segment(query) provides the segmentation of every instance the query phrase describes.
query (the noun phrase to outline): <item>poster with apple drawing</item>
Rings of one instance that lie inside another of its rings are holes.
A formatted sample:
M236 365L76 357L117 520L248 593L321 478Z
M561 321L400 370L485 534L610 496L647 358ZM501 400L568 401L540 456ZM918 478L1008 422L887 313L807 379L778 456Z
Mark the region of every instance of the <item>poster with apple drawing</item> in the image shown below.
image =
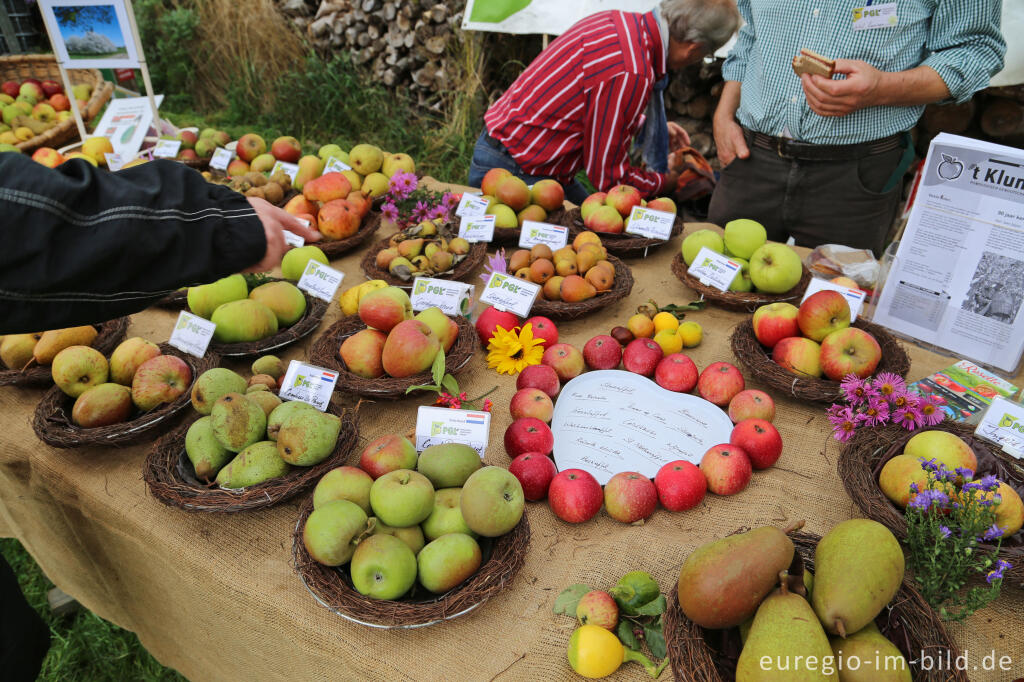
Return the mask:
M39 0L39 6L58 60L67 68L138 68L140 63L136 48L137 42L133 33L134 25L130 20L128 0Z

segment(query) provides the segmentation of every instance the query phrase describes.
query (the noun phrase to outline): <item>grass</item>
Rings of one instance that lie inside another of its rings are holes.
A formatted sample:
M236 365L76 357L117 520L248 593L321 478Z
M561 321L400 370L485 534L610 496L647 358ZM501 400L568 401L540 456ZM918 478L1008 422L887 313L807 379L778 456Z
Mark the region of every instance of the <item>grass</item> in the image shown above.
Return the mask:
M40 614L51 630L51 645L38 679L48 682L68 682L86 680L91 682L154 681L176 681L185 679L175 671L164 667L151 656L141 644L135 634L110 623L83 608L74 614L64 617L51 615L46 596L52 585L32 558L16 539L0 539L0 550L18 577L22 591L31 606Z

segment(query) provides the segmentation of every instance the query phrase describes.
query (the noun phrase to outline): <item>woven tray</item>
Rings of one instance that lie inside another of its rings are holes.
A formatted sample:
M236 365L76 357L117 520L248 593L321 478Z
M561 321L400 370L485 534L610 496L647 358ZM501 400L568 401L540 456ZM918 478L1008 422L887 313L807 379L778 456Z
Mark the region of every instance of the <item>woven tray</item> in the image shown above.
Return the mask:
M349 237L337 240L322 240L314 245L320 248L329 259L335 259L361 246L375 234L380 226L381 216L378 212L371 211L364 217L357 232Z
M923 670L913 661L919 661L922 653L944 660L948 649L953 661L960 653L939 619L912 584L912 578L905 577L902 586L890 604L876 619L879 630L897 646L906 658L915 682L968 682L968 676L963 671ZM664 617L663 628L671 666L676 680L684 682L722 682L735 680L735 667L742 647L738 629L709 630L696 625L684 615L673 591ZM813 571L814 550L820 538L815 535L799 532L790 535L804 564Z
M75 399L68 396L57 386L50 387L37 406L33 419L33 429L40 440L54 447L65 448L92 446L118 446L150 439L155 431L169 427L179 413L190 405L192 383L176 400L146 413L138 414L126 422L95 428L80 428L70 418ZM161 354L177 356L186 362L191 369L193 383L203 372L219 364L216 355L208 354L199 360L165 343L160 345Z
M34 365L25 370L7 369L0 370L0 385L38 386L45 387L53 384L50 366L40 366ZM91 345L104 355L109 355L120 342L125 338L130 318L126 316L96 325L98 329L98 334Z
M798 305L810 281L812 276L808 268L804 264L801 279L795 287L787 292L780 294L770 294L759 292L724 292L701 283L698 279L687 272L687 267L681 253L677 253L671 264L672 273L684 284L706 299L714 302L717 306L734 311L752 313L760 306L778 302L788 302Z
M407 388L414 385L430 384L433 380L429 371L403 378L382 377L375 379L364 378L348 372L340 356L340 346L345 339L367 327L358 316L352 315L342 319L332 325L314 341L309 353L309 362L314 365L336 371L340 374L334 389L343 393L351 393L368 398L389 399L399 399L405 397ZM471 323L463 317L452 317L460 327L458 337L446 355L446 372L455 375L465 368L477 348L477 334Z
M390 285L408 289L412 287L412 281L404 281L377 267L376 262L376 256L382 250L388 247L388 240L382 240L368 249L361 262L362 270L368 279L380 279L385 281ZM444 275L432 275L438 279L461 280L476 271L484 262L486 257L487 243L481 242L472 245L466 257L456 266L452 272Z
M491 244L508 245L518 245L521 234L521 228L517 227L515 228L495 228L493 237ZM558 209L548 214L545 220L541 222L556 225L565 226L565 214L568 212L564 209Z
M327 303L303 291L307 304L305 313L295 324L281 330L274 335L258 341L234 343L220 343L212 340L208 347L210 351L226 357L244 358L253 357L288 346L313 333L319 326L327 309Z
M480 538L483 560L477 572L464 583L441 595L417 594L418 583L407 598L396 600L378 600L359 594L352 585L347 566L329 567L316 562L309 556L301 537L306 520L313 509L311 497L303 503L293 534L293 565L304 585L321 605L349 621L373 628L417 628L433 625L467 614L507 587L524 563L530 539L530 528L525 511L517 526L507 534L496 539Z
M196 414L159 440L148 453L144 464L143 475L151 494L165 505L193 512L230 513L267 508L285 501L312 488L324 473L336 467L343 465L358 442L358 427L356 413L352 410L342 410L338 404L332 402L328 409L329 413L341 417L342 424L334 452L323 461L311 467L295 467L285 476L241 489L233 490L223 489L215 484L206 484L197 479L191 463L184 450L184 440L188 427L201 416Z
M608 252L624 258L645 257L648 249L666 245L670 240L651 239L625 233L615 234L596 232ZM580 233L587 230L581 216L581 211L578 207L565 211L560 224L569 229L570 242ZM670 239L683 233L684 227L684 221L676 215L671 233Z
M821 378L800 377L775 363L754 336L752 320L748 319L735 326L731 336L731 343L733 354L739 362L752 376L789 396L817 402L835 402L843 398L839 382ZM859 328L873 335L882 349L882 356L875 373L890 372L905 378L910 368L910 360L899 341L882 327L858 318L851 326Z
M14 80L19 82L27 78L35 78L39 80L51 80L63 84L59 68L53 55L26 55L0 55L0 81ZM72 86L85 83L92 86L93 92L85 108L81 113L84 121L92 120L109 100L113 92L113 84L105 81L97 69L74 69L66 71ZM73 116L39 135L14 145L24 153L30 153L40 147L57 148L79 137L76 121ZM66 93L69 99L73 99L72 93Z
M629 295L633 287L634 281L630 268L624 263L613 255L608 255L607 260L615 267L615 276L612 288L604 292L600 292L592 298L578 302L553 301L545 299L539 294L530 311L530 315L540 315L559 320L576 320L593 312L607 307Z
M905 445L910 438L923 430L942 430L955 434L970 446L978 461L978 476L993 474L1016 490L1024 498L1024 473L1019 462L1005 455L995 446L975 436L972 427L945 420L938 425L913 432L891 425L874 428L863 427L857 430L852 439L843 445L838 461L838 472L849 495L866 516L883 524L901 539L906 538L907 528L904 512L884 495L878 485L878 477L884 465L893 457L902 453ZM1003 540L998 556L1012 564L1006 575L1005 583L1024 588L1024 530ZM994 545L980 544L984 549L994 549Z

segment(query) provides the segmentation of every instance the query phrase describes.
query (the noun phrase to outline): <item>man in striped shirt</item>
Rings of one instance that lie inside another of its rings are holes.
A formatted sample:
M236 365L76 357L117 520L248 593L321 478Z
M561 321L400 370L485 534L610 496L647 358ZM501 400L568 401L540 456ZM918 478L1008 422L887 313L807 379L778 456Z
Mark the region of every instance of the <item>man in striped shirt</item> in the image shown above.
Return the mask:
M639 131L655 85L669 71L697 62L722 44L735 32L739 19L733 0L663 0L658 8L645 14L605 10L582 19L551 43L487 111L484 130L476 144L468 182L478 187L486 171L495 167L505 168L528 182L550 177L565 185L569 200L579 203L587 195L581 184L572 180L581 168L599 190L605 191L617 184L631 184L647 198L675 187L676 173L660 173L631 166L627 155L635 133ZM671 123L668 133L674 137L686 136L682 129Z
M1001 0L755 0L737 0L745 22L722 71L726 82L713 122L719 159L725 166L709 207L709 220L721 224L735 218L753 218L764 224L771 239L782 241L791 235L805 247L833 242L880 252L899 206L902 176L914 155L907 133L929 103L947 100L966 101L1002 68L1005 44L999 31ZM834 59L838 79L794 74L790 63L803 47Z

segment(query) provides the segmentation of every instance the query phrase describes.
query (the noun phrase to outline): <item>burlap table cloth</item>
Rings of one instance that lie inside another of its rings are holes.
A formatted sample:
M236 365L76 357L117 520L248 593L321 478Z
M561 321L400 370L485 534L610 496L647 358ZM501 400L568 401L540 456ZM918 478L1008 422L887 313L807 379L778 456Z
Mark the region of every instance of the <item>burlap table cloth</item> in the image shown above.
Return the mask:
M556 594L574 582L607 589L628 570L647 569L670 594L683 559L695 546L746 525L777 524L806 518L808 531L823 534L840 521L859 516L836 474L838 446L830 437L823 406L803 404L772 391L778 407L775 421L786 446L776 467L755 474L748 490L728 498L708 496L697 509L684 513L657 511L644 526L621 525L602 513L582 526L557 520L544 502L527 504L533 536L526 563L510 588L471 614L444 624L417 630L377 630L355 625L320 607L302 585L291 565L291 536L297 515L298 500L265 511L228 515L194 514L166 507L149 495L140 471L148 443L125 448L54 450L36 439L29 420L42 391L7 387L0 392L0 535L18 537L54 583L102 617L137 633L143 644L162 663L195 680L414 679L418 680L551 679L573 676L564 651L575 621L551 613ZM972 680L1012 680L1024 673L1024 593L1008 586L999 600L961 625L948 626L962 649L969 653ZM679 238L645 258L628 260L637 282L630 297L585 319L559 324L560 338L581 348L587 339L625 321L638 304L653 296L660 304L689 302L695 296L670 273L669 263L679 247ZM508 465L501 437L511 420L507 408L516 380L487 370L481 350L459 381L472 397L496 386L488 464ZM424 394L396 402L363 403L360 416L362 443L388 432L406 432L414 426L416 408L432 401ZM717 360L733 361L728 342L730 330L743 316L713 308L690 315L704 326L704 343L688 352L701 369ZM159 342L167 339L177 314L153 308L133 317L129 333ZM909 345L913 380L951 364L951 359ZM343 287L362 280L359 251L331 263L347 274ZM1012 672L983 670L984 657L1012 657ZM647 679L639 665L625 665L617 675L622 679ZM282 353L287 359L303 357L313 337ZM321 324L323 330L341 315L335 303ZM245 370L244 362L226 365ZM688 232L706 225L687 225Z

